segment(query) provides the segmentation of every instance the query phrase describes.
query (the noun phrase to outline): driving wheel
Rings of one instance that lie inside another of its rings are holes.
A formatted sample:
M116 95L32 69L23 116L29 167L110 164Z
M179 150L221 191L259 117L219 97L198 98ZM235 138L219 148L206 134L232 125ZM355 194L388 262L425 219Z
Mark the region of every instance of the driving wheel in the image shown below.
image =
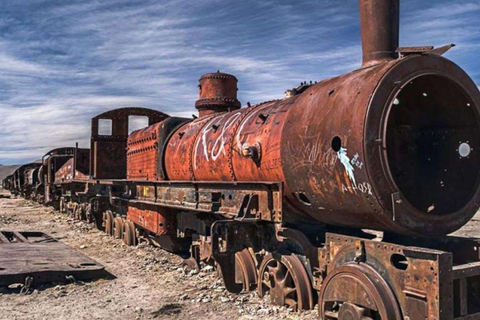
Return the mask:
M402 319L396 300L395 296L385 280L372 268L365 264L355 264L351 263L334 269L327 277L324 281L319 298L319 313L321 319L330 320L336 319L343 320L398 320Z
M136 229L134 224L131 220L126 220L124 224L124 228L123 239L124 243L129 246L135 246L137 243Z
M286 254L275 253L266 255L259 269L259 276L258 293L261 298L269 291L272 304L291 307L294 311L303 310L309 310L313 308L313 292L309 276L299 257L292 253Z
M249 251L246 247L245 249L235 254L235 275L236 283L243 285L243 290L247 291L251 291L255 289L257 282L257 271L254 259Z
M103 226L105 230L106 233L113 236L113 222L114 218L113 217L113 213L109 210L108 210L104 212L103 219Z
M124 223L122 218L120 217L116 217L115 219L114 217L113 228L113 236L117 239L122 239L124 230Z

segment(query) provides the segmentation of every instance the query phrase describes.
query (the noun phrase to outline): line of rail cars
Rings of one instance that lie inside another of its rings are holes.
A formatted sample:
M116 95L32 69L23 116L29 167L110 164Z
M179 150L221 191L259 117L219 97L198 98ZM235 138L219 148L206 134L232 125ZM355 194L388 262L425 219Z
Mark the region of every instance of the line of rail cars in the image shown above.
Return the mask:
M191 255L185 264L198 269L201 262L217 266L229 291L256 290L261 297L268 294L273 304L289 306L296 310L317 308L322 319L362 320L480 319L480 240L445 236L465 225L480 207L480 94L476 85L462 69L442 56L452 46L398 48L399 0L360 0L364 66L353 72L317 83L307 83L286 92L285 98L242 108L237 98L237 78L225 73L209 73L200 78L200 97L195 105L200 115L191 119L173 117L158 111L139 108L115 109L92 118L91 149L67 148L53 150L43 157L41 165L27 165L3 182L4 187L94 223L107 233L133 246L143 239L172 252L189 251ZM129 120L133 117L145 117L147 126L129 134Z

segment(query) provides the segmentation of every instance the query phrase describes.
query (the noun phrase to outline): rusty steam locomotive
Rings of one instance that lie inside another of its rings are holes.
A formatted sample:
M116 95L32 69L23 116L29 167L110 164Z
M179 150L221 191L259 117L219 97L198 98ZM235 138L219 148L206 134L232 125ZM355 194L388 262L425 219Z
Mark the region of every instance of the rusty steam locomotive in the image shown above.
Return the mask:
M211 73L200 77L200 96L195 105L200 115L192 119L172 117L157 111L139 108L115 109L92 118L91 149L69 148L55 149L44 156L42 163L24 165L3 182L4 187L93 223L131 246L143 239L170 251L190 251L191 257L184 262L192 268L199 268L201 262L217 266L228 291L257 290L260 297L269 294L272 303L289 306L297 310L313 308L316 302L321 319L389 320L408 319L480 319L480 240L445 236L466 224L480 208L480 94L476 85L462 69L441 55L454 45L439 47L399 47L399 0L360 0L363 58L363 67L350 73L314 84L307 83L286 92L285 98L242 108L237 98L237 78L225 73ZM148 117L149 126L128 134L128 119L132 116ZM100 122L110 123L110 132L102 132Z

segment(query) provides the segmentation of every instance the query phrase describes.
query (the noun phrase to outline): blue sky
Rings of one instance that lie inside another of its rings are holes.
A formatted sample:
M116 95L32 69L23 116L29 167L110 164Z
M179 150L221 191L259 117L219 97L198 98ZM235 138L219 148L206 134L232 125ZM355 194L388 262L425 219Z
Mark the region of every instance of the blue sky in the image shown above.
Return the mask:
M197 81L201 74L218 70L236 75L239 80L239 98L243 105L282 97L285 90L296 86L302 81L317 81L360 67L361 57L358 0L302 0L292 1L270 0L195 0L91 0L0 0L0 164L17 164L37 159L54 147L73 146L77 140L81 146L88 147L90 118L109 109L128 106L150 107L174 115L189 116L195 112L194 103L197 97ZM458 44L446 56L464 68L476 82L480 85L480 0L401 0L401 29L400 42L402 46Z

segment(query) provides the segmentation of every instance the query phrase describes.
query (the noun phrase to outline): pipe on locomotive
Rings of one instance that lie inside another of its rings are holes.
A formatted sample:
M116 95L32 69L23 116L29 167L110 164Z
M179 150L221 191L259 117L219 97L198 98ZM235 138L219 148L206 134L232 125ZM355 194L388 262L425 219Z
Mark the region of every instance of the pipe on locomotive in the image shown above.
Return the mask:
M399 46L399 0L360 0L360 12L361 30L363 57L363 67L369 66L397 58L396 50Z

